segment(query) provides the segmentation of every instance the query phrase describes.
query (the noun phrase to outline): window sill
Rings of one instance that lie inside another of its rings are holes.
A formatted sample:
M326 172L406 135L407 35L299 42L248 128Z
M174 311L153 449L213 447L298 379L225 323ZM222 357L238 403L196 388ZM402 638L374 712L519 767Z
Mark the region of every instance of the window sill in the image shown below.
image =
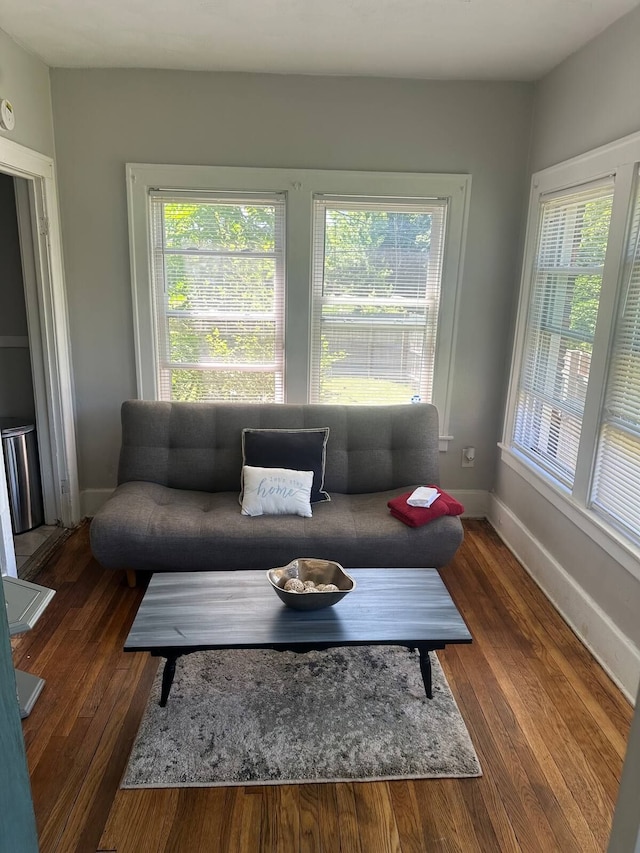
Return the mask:
M576 503L569 493L560 487L550 483L532 465L528 459L513 449L500 442L498 445L501 450L501 461L514 471L570 521L625 569L636 579L640 581L640 548L638 548L612 527L608 525L592 511Z

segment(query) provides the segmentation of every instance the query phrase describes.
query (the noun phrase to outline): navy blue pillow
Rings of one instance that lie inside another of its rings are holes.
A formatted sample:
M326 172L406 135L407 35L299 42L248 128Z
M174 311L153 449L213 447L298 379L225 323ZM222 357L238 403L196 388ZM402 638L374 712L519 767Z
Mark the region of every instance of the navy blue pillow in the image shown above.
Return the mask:
M331 498L324 489L324 483L326 448L329 432L329 427L316 429L257 429L245 428L242 433L243 451L243 466L284 468L302 471L313 471L313 482L310 499L311 503L327 501Z

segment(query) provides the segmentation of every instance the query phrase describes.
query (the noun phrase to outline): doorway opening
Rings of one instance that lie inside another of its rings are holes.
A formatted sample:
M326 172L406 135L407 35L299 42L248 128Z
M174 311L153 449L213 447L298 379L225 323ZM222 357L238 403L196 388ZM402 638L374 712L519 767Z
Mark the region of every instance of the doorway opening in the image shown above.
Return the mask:
M0 279L0 299L3 309L0 319L0 425L17 571L21 576L21 567L36 549L37 542L45 541L59 519L50 517L46 525L43 495L43 479L49 492L53 484L50 466L42 473L38 443L39 424L36 418L36 409L21 246L16 196L16 188L22 197L28 192L27 179L0 173L0 257L2 261L2 275ZM50 516L55 510L49 495L47 502ZM45 438L49 428L47 423L43 428ZM31 245L24 248L31 251Z
M0 259L4 267L0 283L0 298L5 309L0 318L0 420L4 452L0 456L0 566L3 574L17 576L16 541L40 530L39 541L21 545L17 550L37 550L60 526L73 527L80 521L69 341L53 160L0 137Z

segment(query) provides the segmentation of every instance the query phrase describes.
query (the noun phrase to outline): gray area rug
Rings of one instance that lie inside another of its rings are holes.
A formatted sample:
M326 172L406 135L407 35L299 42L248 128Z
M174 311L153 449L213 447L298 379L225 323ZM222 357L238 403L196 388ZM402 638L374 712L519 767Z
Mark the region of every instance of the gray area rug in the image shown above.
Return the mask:
M274 784L339 781L480 776L481 772L476 753L436 655L432 652L433 700L426 699L417 654L399 646L343 647L304 654L266 650L234 650L199 652L179 658L167 707L158 706L162 667L158 671L122 784L122 788Z

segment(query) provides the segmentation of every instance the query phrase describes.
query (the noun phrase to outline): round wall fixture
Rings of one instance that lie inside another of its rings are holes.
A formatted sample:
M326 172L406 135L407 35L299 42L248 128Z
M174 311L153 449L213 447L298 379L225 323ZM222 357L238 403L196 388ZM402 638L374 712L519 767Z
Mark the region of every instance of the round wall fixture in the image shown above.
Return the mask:
M0 99L0 128L7 130L13 130L15 123L15 116L12 104L6 99Z

